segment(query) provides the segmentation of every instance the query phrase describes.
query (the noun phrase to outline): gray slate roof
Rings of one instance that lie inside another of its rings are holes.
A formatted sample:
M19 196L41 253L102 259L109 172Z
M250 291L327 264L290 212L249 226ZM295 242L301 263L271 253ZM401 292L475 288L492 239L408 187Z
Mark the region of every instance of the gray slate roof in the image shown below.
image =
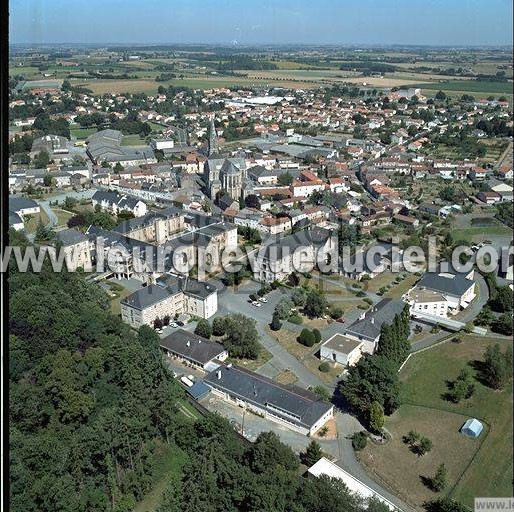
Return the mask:
M356 321L345 329L345 334L353 335L363 340L369 341L373 341L380 336L381 328L383 324L390 325L394 319L395 316L403 311L405 304L403 301L394 299L383 299L367 311L364 318Z
M418 288L424 288L455 297L461 297L470 287L474 285L474 281L467 279L464 275L457 273L440 273L442 274L426 272L420 280L417 285Z
M258 374L234 365L230 366L224 365L210 373L203 380L208 385L228 392L233 396L240 397L246 401L254 404L261 408L269 410L274 414L296 424L309 429L327 412L333 407L331 404L321 401L317 395L293 385L285 386ZM287 413L283 415L277 408ZM268 404L274 407L269 409ZM222 373L218 379L219 372Z
M171 334L160 340L160 345L163 349L168 350L187 359L203 365L220 356L225 350L223 345L182 329L178 329Z

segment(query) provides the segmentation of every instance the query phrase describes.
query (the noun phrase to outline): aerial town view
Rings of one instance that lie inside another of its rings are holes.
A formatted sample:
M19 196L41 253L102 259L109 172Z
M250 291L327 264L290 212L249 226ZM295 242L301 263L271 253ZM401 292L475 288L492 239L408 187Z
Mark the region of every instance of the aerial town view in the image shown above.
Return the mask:
M487 510L513 511L513 112L512 2L503 0L346 2L164 1L14 1L10 2L8 65L8 166L2 173L8 193L3 204L8 220L8 244L1 268L8 285L8 352L4 360L9 390L3 430L8 439L8 506L14 512L460 512Z

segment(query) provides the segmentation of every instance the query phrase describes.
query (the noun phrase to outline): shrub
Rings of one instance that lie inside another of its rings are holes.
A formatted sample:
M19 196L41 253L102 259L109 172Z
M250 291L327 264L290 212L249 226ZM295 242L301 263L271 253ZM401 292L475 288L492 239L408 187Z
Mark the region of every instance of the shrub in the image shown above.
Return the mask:
M359 297L366 297L366 293L364 291L360 290L361 291L357 292L356 296Z
M272 321L270 325L271 330L276 331L280 330L282 326L282 324L279 317L276 313L274 313L272 319Z
M332 319L337 319L341 317L343 313L343 312L342 308L336 306L332 306L330 309L329 314Z
M354 450L359 451L365 448L367 444L367 436L365 432L361 431L356 433L352 436L352 445L354 449Z
M208 339L211 337L212 333L212 328L209 322L205 319L200 319L198 322L196 327L194 333L198 335Z
M315 341L315 343L319 343L321 340L321 334L319 330L317 329L313 329L312 333L313 333Z
M221 336L225 335L226 331L226 322L224 317L217 317L213 319L212 328L212 334L216 336Z
M303 322L303 318L297 314L292 314L288 319L288 321L296 325L301 325Z
M373 303L372 299L371 299L367 297L363 299L363 302L367 303L368 305L372 305Z
M321 363L318 368L320 372L327 373L329 372L330 368L330 366L328 362L325 361Z
M313 333L309 330L307 329L303 329L300 334L298 338L298 341L303 345L308 347L312 347L315 343L315 337Z

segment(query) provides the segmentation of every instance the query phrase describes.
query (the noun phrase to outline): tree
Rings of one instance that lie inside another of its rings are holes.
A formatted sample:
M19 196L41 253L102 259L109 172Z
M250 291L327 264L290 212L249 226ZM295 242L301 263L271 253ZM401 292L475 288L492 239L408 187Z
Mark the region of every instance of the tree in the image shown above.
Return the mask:
M250 467L257 473L265 473L279 466L287 470L297 470L299 466L299 460L291 448L280 441L278 436L273 432L265 432L258 435L256 440L247 453L247 457Z
M349 370L346 380L341 383L339 388L342 396L346 399L351 409L360 414L365 415L374 401L380 403L384 409L385 414L391 414L400 406L400 384L396 365L383 356L377 355L365 355L354 365Z
M439 465L439 466L434 477L430 480L431 488L437 492L441 492L447 485L447 469L444 463Z
M314 337L315 343L319 343L321 340L322 339L321 334L319 330L315 328L312 331Z
M77 204L77 199L71 196L66 196L64 203L64 207L69 210L73 209Z
M438 100L442 101L446 99L446 95L443 91L440 90L436 93L435 98L437 100Z
M328 307L328 303L322 291L317 289L312 288L308 290L306 299L304 307L304 312L310 317L320 317L324 315Z
M492 330L498 333L508 336L512 336L513 332L512 317L509 313L505 313L499 317L494 321L492 322L491 326Z
M323 457L323 452L319 443L314 440L312 440L306 448L305 452L301 453L301 459L304 464L310 467Z
M470 510L468 508L458 502L451 499L452 498L444 497L439 499L428 502L425 507L428 512L467 512Z
M433 444L431 440L429 438L425 437L421 437L418 444L416 445L415 450L415 451L418 455L420 457L431 451Z
M298 337L298 341L303 345L308 347L312 347L315 343L315 338L312 332L308 329L304 328Z
M293 176L288 172L279 175L278 180L277 178L278 185L283 186L289 186L292 184L293 180Z
M208 339L211 337L212 333L212 329L210 323L205 319L200 319L198 322L194 332L198 335Z
M497 288L493 298L489 302L490 307L494 311L502 313L512 311L513 307L513 294L509 286L502 286Z
M43 183L45 187L49 187L52 186L53 180L51 174L45 174L43 178Z
M368 423L372 431L379 433L381 432L384 425L384 410L382 406L378 401L372 402L369 410Z
M403 438L404 442L412 446L416 444L419 440L421 436L418 432L410 430Z
M49 155L47 151L43 149L34 157L34 166L37 168L42 168L42 169L46 168L49 163L50 163L50 159Z
M277 304L275 308L275 312L279 319L283 320L287 319L290 315L291 311L294 307L292 300L288 297L283 297Z
M52 240L55 236L55 234L52 228L47 226L43 225L41 218L40 218L36 229L35 236L35 240L38 241L47 241Z
M304 287L300 287L298 288L294 288L291 294L291 298L295 306L302 307L304 306L307 298L307 292Z
M153 323L155 329L162 329L163 325L163 323L161 319L160 318L156 318Z
M232 315L225 317L226 326L225 327L226 336L224 342L224 344L231 356L242 358L256 359L260 353L259 336L256 327L256 321L241 314L237 313Z
M399 367L405 360L410 352L410 345L408 338L410 331L410 318L409 307L407 304L403 311L399 314L395 316L391 325L383 324L381 328L381 333L377 350L377 354L384 356L393 362Z
M448 398L455 403L459 403L462 399L466 399L471 397L475 390L475 387L473 381L473 376L469 367L464 367L459 374L456 380L451 384L451 388L448 394Z
M487 347L484 356L483 372L483 377L487 384L494 389L503 389L512 376L512 348L508 347L506 351L502 353L499 344L495 344Z
M282 325L282 324L278 315L276 312L274 312L272 317L272 321L270 325L270 329L274 331L277 331L281 329Z
M311 390L323 400L327 402L330 402L332 397L330 393L324 386L318 385Z
M353 434L352 439L352 445L354 449L354 450L359 451L365 448L367 444L367 437L366 433L361 431L362 432L357 432Z
M260 201L257 195L253 194L251 194L245 197L245 206L249 208L261 209L260 208Z
M224 317L217 317L213 319L212 328L212 334L216 336L224 336L226 332L226 321Z

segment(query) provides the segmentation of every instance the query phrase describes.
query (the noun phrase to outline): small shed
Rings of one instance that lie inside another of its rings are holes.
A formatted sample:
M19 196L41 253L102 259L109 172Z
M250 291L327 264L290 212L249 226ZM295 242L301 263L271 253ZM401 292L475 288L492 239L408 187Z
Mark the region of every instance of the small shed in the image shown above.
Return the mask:
M477 438L481 433L483 429L482 423L478 419L472 418L467 420L460 430L461 433L470 437Z

